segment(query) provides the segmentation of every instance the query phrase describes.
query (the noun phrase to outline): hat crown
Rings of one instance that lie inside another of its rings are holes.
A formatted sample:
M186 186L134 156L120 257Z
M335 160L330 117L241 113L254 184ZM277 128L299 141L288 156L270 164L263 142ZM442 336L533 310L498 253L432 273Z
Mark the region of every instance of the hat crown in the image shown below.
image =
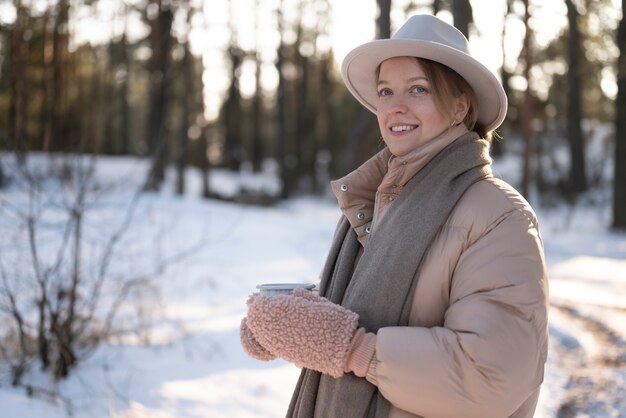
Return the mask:
M347 54L342 63L342 76L349 90L366 108L375 113L379 99L377 88L377 70L382 62L393 57L416 57L437 62L451 69L466 80L477 96L479 113L478 122L488 131L495 129L501 124L506 115L508 101L503 87L493 73L469 53L469 41L458 29L431 15L414 15L389 39L378 39L357 47Z
M396 40L410 40L428 42L433 42L453 48L468 54L469 52L468 41L464 35L456 28L431 15L415 15L405 22L405 24L390 38Z

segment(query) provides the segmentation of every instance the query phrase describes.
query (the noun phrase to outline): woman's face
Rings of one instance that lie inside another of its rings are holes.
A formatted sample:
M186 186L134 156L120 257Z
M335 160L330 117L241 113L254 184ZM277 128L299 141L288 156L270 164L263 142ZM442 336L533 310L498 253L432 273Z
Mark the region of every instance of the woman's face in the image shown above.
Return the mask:
M433 95L432 87L419 62L414 57L394 57L381 63L377 87L379 100L377 107L377 117L382 137L392 154L396 156L403 156L440 135L455 122L452 116L442 113L436 106ZM452 102L449 106L457 106Z

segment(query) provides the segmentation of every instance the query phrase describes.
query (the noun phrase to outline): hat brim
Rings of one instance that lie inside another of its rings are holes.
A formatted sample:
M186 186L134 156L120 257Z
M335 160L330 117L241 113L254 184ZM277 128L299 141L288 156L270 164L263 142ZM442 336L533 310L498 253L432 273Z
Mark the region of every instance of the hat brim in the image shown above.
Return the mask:
M423 58L438 62L447 66L455 71L469 83L477 97L479 104L479 112L478 121L488 131L496 129L503 121L506 115L508 103L503 87L493 73L478 61L469 55L457 49L436 42L402 39L380 39L360 46L351 51L345 58L342 65L342 76L347 87L359 102L375 114L378 99L376 73L377 67L386 59L402 56L407 56Z

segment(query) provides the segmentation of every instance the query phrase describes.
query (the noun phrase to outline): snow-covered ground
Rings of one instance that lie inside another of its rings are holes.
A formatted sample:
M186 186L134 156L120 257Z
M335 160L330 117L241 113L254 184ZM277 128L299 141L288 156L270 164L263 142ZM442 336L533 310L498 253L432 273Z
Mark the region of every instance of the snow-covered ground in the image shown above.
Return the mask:
M190 248L176 263L171 263L154 278L154 294L142 306L141 323L149 332L123 334L96 350L69 378L53 386L35 367L26 380L38 387L55 391L60 399L54 402L38 397L28 397L24 389L11 388L8 376L0 376L0 415L4 418L64 418L68 416L91 418L119 417L132 418L283 417L299 370L281 360L262 364L244 355L239 345L238 326L246 311L245 300L259 282L316 281L339 213L332 199L300 198L267 208L197 198L200 183L192 172L188 176L189 191L184 197L176 197L170 191L142 196L125 244L135 259L130 263L120 254L117 270L151 270L155 252L161 261ZM551 346L545 381L536 417L626 417L626 234L609 233L610 205L606 202L600 206L557 207L538 211L544 238L551 285ZM130 159L108 159L99 168L102 178L122 180L125 185L143 180L144 165ZM113 197L103 206L101 216L114 226L119 223L125 207L121 197ZM216 171L212 178L212 186L235 190L238 184L230 177ZM10 187L0 192L4 201L19 201L20 191ZM0 244L9 234L12 222L0 222ZM134 321L134 310L123 311L120 321ZM274 188L271 182L255 179L257 187Z

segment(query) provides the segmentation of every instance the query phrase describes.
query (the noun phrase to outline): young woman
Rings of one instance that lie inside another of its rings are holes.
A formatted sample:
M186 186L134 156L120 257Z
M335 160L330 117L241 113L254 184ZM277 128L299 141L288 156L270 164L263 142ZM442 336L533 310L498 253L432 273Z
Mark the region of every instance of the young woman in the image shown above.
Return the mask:
M376 114L385 148L349 175L331 184L344 215L339 223L321 279L318 295L299 289L286 296L250 296L248 315L241 323L241 342L247 353L261 361L281 357L303 368L287 417L532 417L537 403L547 351L548 288L543 249L536 217L528 203L509 185L490 174L489 138L505 117L507 102L502 86L492 73L467 53L467 39L453 27L430 15L420 15L411 17L392 38L366 43L348 54L341 69L347 88L362 104Z

